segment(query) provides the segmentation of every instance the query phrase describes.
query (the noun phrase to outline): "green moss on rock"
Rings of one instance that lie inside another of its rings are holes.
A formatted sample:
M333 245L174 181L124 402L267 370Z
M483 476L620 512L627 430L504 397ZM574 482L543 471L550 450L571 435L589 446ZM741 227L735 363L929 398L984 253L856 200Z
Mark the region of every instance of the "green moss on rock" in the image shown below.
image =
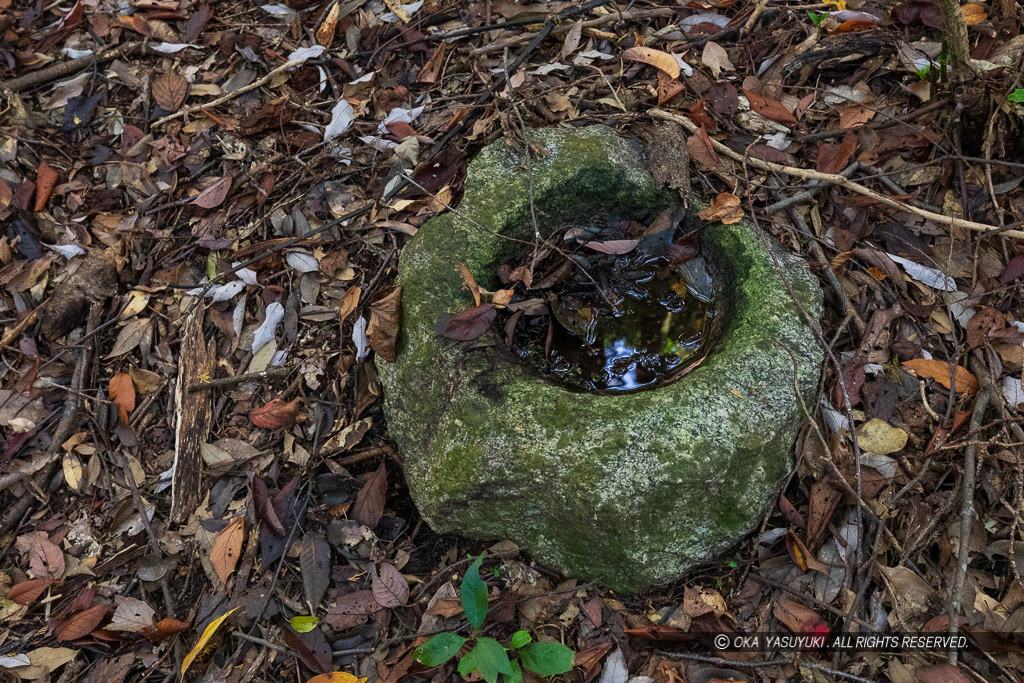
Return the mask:
M579 394L545 380L510 356L490 332L472 345L436 338L435 326L440 315L463 310L473 303L455 263L464 262L483 286L493 285L495 266L530 248L534 232L529 199L533 194L538 226L545 237L561 224L609 213L638 216L669 205L673 198L656 190L637 146L599 125L572 131L550 129L532 132L532 141L545 149L546 158L529 162L499 141L485 148L470 166L460 210L429 220L403 250L399 264L403 318L396 363L378 361L390 431L405 458L407 484L424 517L435 530L484 539L509 537L563 572L627 591L675 579L697 562L713 559L747 534L766 513L790 467L790 450L803 416L795 385L811 404L824 357L779 274L780 269L804 310L816 321L821 312L821 291L803 261L780 250L748 222L704 226L700 243L716 278L717 343L701 365L678 382L647 391L616 395Z

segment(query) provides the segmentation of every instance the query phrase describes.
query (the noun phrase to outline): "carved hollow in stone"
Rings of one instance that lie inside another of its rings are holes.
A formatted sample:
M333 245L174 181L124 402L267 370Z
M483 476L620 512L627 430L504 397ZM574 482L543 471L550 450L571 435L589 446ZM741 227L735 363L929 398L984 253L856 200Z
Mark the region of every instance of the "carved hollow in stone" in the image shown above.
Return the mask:
M793 299L816 321L821 313L821 291L803 261L781 250L749 223L709 224L700 229L701 250L716 280L717 331L711 352L699 367L674 383L636 393L601 395L575 392L548 381L503 351L500 342L483 349L435 336L439 317L474 305L455 262L465 263L481 286L496 290L495 265L514 262L534 238L530 214L531 177L536 213L545 236L559 225L612 212L643 215L679 202L659 190L644 167L640 148L600 125L574 130L548 129L531 132L531 142L547 151L527 174L526 160L500 140L484 149L469 167L465 195L457 212L436 217L422 227L401 253L402 321L395 364L378 360L389 430L405 457L407 484L424 518L435 530L483 539L512 538L541 561L570 574L621 590L636 590L677 578L696 563L711 560L747 535L766 514L791 466L791 448L804 415L795 388L812 405L824 355Z

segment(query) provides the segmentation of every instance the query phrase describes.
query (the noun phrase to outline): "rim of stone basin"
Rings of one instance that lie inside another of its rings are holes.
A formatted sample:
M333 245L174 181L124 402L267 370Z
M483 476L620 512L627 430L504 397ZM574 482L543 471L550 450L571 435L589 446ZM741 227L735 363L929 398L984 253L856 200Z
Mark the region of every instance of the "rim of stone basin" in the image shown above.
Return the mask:
M439 533L452 532L479 539L510 538L531 551L534 557L565 572L621 590L633 590L674 579L698 562L708 561L737 542L760 522L790 469L790 450L803 417L797 386L811 407L824 355L789 292L814 320L821 315L821 290L802 260L786 253L748 222L703 226L701 247L714 274L720 331L704 362L681 380L644 391L601 395L571 391L543 378L502 350L492 330L471 344L438 338L435 328L440 317L474 305L456 263L464 262L482 287L493 289L494 267L533 239L532 212L543 232L587 214L634 212L637 216L678 202L678 196L660 192L644 167L639 147L599 125L575 130L549 129L531 132L531 143L546 150L546 158L528 161L500 141L485 148L470 165L464 198L458 210L429 220L403 249L399 263L402 319L395 363L378 360L389 430L405 459L407 483L424 519Z

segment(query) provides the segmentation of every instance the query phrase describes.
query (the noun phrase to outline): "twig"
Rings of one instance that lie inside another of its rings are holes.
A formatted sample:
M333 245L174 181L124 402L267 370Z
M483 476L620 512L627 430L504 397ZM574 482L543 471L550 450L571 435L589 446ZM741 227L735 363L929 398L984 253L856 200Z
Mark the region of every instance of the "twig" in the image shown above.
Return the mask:
M229 377L213 379L208 381L190 385L187 391L194 392L236 386L236 385L251 381L274 379L286 376L293 370L293 366L284 366L269 368L260 372L248 373Z
M870 679L836 670L826 666L805 660L797 661L790 659L779 659L762 662L744 662L717 657L687 653L677 653L658 650L656 654L672 659L679 659L697 661L731 668L736 667L757 669L774 666L788 666L805 667L823 672L835 676L860 683L876 683Z
M764 208L764 212L769 215L779 212L813 197L821 191L826 185L823 183L818 183L805 190L789 197L778 201ZM842 170L839 175L848 178L860 167L860 163L855 161Z
M947 216L916 207L883 195L841 175L818 172L814 170L795 167L769 162L740 154L718 141L711 139L712 144L716 151L736 161L750 165L761 170L779 173L808 180L814 180L839 186L872 199L892 208L914 214L938 224L980 232L995 232L1019 239L1024 239L1024 231L1014 230L1004 230L999 227ZM674 121L681 124L694 134L700 129L689 118L658 109L649 111L651 117Z
M45 84L50 81L90 67L97 64L132 55L143 46L139 42L130 42L123 45L90 56L57 63L43 69L10 80L0 84L0 91L18 92L25 89Z
M283 72L297 67L303 64L307 59L297 59L287 61L271 71L261 78L247 85L230 92L210 102L183 109L159 119L152 124L151 129L155 129L161 127L167 123L182 117L216 107L241 95L263 86L273 78Z
M958 563L949 603L949 636L956 636L958 632L962 594L967 569L969 562L969 548L972 524L975 513L974 500L976 481L977 441L968 446L965 452L963 490L963 497L961 506ZM979 429L986 410L993 397L994 385L989 371L980 352L976 350L971 360L971 365L982 386L975 403L970 423L970 432L975 432ZM949 663L954 666L958 663L958 650L952 647L949 653Z

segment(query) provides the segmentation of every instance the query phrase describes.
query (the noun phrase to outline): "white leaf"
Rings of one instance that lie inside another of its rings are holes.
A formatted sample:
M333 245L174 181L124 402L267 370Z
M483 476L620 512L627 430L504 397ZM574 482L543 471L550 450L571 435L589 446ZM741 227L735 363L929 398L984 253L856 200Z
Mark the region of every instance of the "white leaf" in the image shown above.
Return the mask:
M286 256L286 261L290 267L301 273L315 272L319 270L319 264L315 257L308 253L295 251L297 252L289 252Z
M300 48L289 54L288 61L300 60L303 62L311 58L319 57L321 55L326 51L326 47L319 45L315 45L313 46Z
M340 99L332 110L331 120L324 131L324 139L327 140L337 137L348 131L354 120L354 111L351 105L344 99Z
M956 291L957 287L953 279L939 270L931 268L892 254L887 254L892 260L902 265L910 277L925 285L934 289L945 291Z
M0 656L0 667L9 668L31 665L31 662L26 654L11 654Z
M207 296L212 297L213 303L230 300L245 288L245 283L240 280L235 280L225 284L213 287Z
M395 148L398 143L378 137L370 136L360 136L359 140L364 143L373 147L378 151L385 152Z
M629 679L628 670L624 656L621 650L617 648L607 659L598 683L624 683Z
M1002 390L1004 396L1009 404L1014 407L1018 406L1024 402L1024 387L1021 379L1013 377L1007 377L1003 379Z
M686 77L690 77L693 75L694 71L693 67L676 54L674 53L670 53L674 58L679 66L680 70Z
M688 32L689 29L699 24L711 24L723 29L728 25L730 18L724 15L713 13L699 13L683 18L679 23L679 27Z
M423 112L425 106L422 106L411 109L407 109L400 107L393 108L385 118L378 126L378 133L384 135L388 133L387 124L396 122L411 123Z
M80 255L87 253L82 247L75 245L50 245L44 243L44 246L60 254L67 259Z
M545 75L553 71L559 70L560 71L564 71L570 68L571 66L556 62L556 63L543 65L535 69L532 73L538 75Z
M709 67L714 78L718 79L722 70L731 71L735 69L729 58L725 49L713 41L709 41L705 46L702 55L702 63Z
M276 333L276 328L283 318L284 314L284 309L282 305L276 301L267 306L264 322L254 331L252 346L252 350L254 354L263 346L274 338Z
M371 81L374 76L376 72L375 71L371 71L354 80L349 82L350 85L354 85L357 84Z
M276 4L268 4L260 6L262 9L272 15L277 16L294 16L297 12L281 2Z
M603 59L605 60L613 58L614 55L609 53L605 53L595 49L580 52L577 56L587 59Z
M255 286L258 285L255 272L249 268L243 268L236 271L237 277L246 284ZM234 268L238 264L233 264Z
M357 351L356 357L357 361L363 361L367 356L369 351L366 333L367 323L365 317L361 316L354 322L352 335Z
M163 42L149 46L155 51L167 54L173 54L181 51L186 48L191 48L202 49L200 45L189 43L173 43Z
M89 56L93 54L93 50L89 49L85 50L80 50L68 47L64 47L61 51L61 54L72 59L77 59Z
M243 294L236 306L232 315L232 327L236 338L240 336L244 322L247 294Z

